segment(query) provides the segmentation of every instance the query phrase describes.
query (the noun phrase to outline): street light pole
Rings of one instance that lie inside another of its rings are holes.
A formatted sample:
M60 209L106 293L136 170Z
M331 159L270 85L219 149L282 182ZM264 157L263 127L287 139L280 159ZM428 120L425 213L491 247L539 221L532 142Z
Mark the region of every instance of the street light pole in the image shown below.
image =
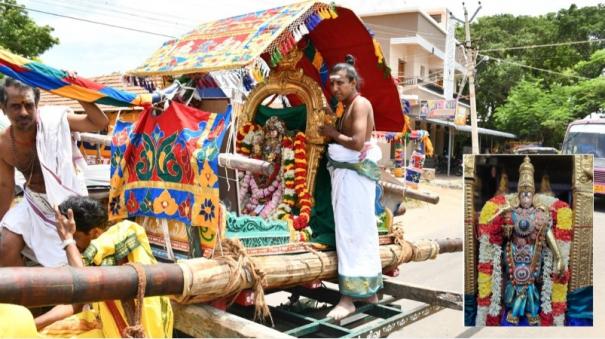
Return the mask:
M476 104L475 81L475 70L477 53L472 47L470 32L470 23L475 17L481 8L481 2L479 2L479 6L471 18L468 17L468 12L463 1L464 14L465 36L465 44L466 66L467 76L469 83L469 89L471 112L471 130L472 154L479 154L479 141L478 134L477 113Z

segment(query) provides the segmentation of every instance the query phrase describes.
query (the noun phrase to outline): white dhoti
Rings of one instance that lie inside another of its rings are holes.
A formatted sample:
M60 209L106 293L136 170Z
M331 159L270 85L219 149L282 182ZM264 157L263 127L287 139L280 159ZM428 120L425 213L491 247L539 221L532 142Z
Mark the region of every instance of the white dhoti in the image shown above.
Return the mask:
M36 193L26 189L22 200L15 206L6 213L0 224L0 229L6 228L12 232L22 236L27 247L21 252L27 257L46 267L55 267L67 265L67 258L65 252L61 247L61 242L56 229L56 221L53 209L47 200L45 194Z
M340 293L355 298L365 298L373 295L383 286L378 234L375 212L376 182L361 174L356 170L329 165L332 187L332 202L334 214L336 243L338 262L339 283ZM328 153L330 159L335 162L352 164L359 163L360 152L354 151L337 144L329 144ZM381 152L376 143L371 143L365 159L376 163L381 157Z
M58 205L72 195L87 195L87 190L83 173L85 163L71 136L67 115L71 111L65 107L40 107L36 139L37 152L44 179L46 194L37 193L26 188L23 200L7 212L0 223L0 229L5 228L22 236L26 245L23 254L44 266L53 267L67 265L67 258L61 246L61 242L56 229L56 221L53 206Z

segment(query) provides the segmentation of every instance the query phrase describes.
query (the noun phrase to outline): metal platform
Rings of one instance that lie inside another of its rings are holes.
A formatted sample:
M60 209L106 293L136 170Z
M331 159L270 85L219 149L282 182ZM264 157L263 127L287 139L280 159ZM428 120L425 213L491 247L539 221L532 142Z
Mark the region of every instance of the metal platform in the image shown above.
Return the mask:
M325 286L314 288L299 287L283 290L290 294L290 302L270 308L275 326L252 322L253 306L232 305L225 312L208 305L177 306L175 313L175 328L181 333L193 336L220 337L228 336L237 337L344 337L384 337L406 326L446 308L462 311L463 300L461 294L444 291L437 291L404 284L393 280L386 280L379 304L356 303L357 309L355 313L338 322L325 316L341 298L338 291ZM406 310L396 303L403 300L413 300L423 304ZM203 321L190 316L195 311L202 312ZM187 321L183 321L183 317L187 317Z

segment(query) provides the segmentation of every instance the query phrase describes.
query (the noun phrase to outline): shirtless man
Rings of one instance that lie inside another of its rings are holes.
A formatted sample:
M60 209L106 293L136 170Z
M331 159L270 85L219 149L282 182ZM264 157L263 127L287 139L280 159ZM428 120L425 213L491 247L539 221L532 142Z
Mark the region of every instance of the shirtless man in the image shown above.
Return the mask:
M359 78L351 56L347 56L347 62L335 65L330 76L332 94L340 101L344 102L345 112L338 124L338 129L326 125L320 128L320 133L333 141L328 147L328 166L330 171L332 184L332 202L334 213L337 252L338 256L339 286L341 298L338 304L327 316L339 320L356 311L352 300L361 300L376 303L378 299L376 293L383 286L379 250L378 235L374 210L376 183L381 173L376 162L382 157L379 148L370 141L374 125L373 111L370 101L359 95Z
M40 263L55 266L67 263L67 259L60 245L60 240L55 230L49 230L44 227L54 225L52 205L41 217L39 209L31 212L35 207L25 199L9 211L14 197L15 184L14 179L15 169L19 170L26 178L25 189L43 200L46 189L44 178L38 157L36 142L38 130L40 91L11 78L6 78L3 86L0 86L0 106L12 125L0 132L0 217L1 221L0 226L0 266L24 266L21 252L27 244ZM78 114L68 113L66 118L71 131L90 132L106 129L109 119L95 104L80 102L87 114ZM49 223L42 224L26 219L36 214Z

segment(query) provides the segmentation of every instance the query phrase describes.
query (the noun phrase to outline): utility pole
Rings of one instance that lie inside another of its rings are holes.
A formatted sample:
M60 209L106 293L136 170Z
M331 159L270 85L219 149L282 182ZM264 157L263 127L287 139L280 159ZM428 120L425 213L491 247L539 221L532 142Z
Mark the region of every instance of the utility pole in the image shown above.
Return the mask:
M469 18L467 9L463 1L464 15L464 21L454 18L456 20L465 24L465 40L464 49L466 61L466 70L469 83L469 89L471 112L471 130L472 154L480 154L479 145L476 102L475 83L475 71L477 52L473 49L470 34L470 24L482 7L479 1L479 6L470 19Z

